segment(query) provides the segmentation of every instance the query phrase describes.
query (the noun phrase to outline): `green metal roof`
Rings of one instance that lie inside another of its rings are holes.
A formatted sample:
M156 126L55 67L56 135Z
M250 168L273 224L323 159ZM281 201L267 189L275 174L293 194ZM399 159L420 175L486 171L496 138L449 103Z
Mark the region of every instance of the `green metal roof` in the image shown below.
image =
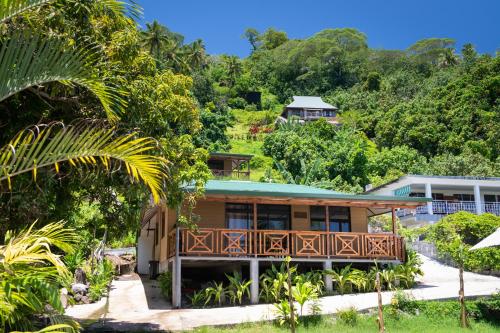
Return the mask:
M247 154L221 152L210 152L210 156L213 157L229 157L242 158L246 158L250 159L255 155Z
M330 190L323 189L315 187L302 185L270 183L246 181L220 180L210 180L206 183L205 190L205 194L236 195L254 196L257 197L262 196L283 197L306 198L331 199L364 200L374 201L375 200L397 201L418 202L426 202L432 200L428 198L402 197L374 195L361 195L347 194ZM187 190L192 189L192 186L186 186Z

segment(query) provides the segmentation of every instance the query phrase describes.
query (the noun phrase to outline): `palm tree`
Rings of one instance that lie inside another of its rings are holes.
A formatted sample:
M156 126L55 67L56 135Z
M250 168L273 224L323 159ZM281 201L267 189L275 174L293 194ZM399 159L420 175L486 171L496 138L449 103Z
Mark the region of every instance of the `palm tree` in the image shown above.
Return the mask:
M438 61L439 68L440 67L444 67L442 68L453 66L457 64L458 64L458 58L453 49L449 48L446 48L440 55Z
M154 56L156 59L160 59L160 52L168 41L171 40L170 35L170 31L166 27L162 25L156 20L151 23L146 23L146 30L141 32L143 39L143 45L149 49L150 54Z
M64 252L69 253L73 251L73 246L76 242L76 233L70 229L65 229L62 222L49 224L37 230L33 230L34 224L16 235L11 232L6 233L5 245L0 245L0 331L4 332L18 329L27 330L33 330L33 315L48 315L51 322L57 324L49 327L43 332L61 332L65 331L78 332L78 326L76 322L66 319L59 314L64 311L60 298L59 281L66 279L71 275L58 255L51 251L51 247L55 247ZM47 309L48 304L52 310Z
M191 70L202 68L205 64L205 58L206 54L205 51L205 47L201 39L198 39L188 45L186 45L186 54L188 61Z
M241 75L242 71L242 65L240 59L236 56L226 56L223 58L226 68L226 70L228 78L228 85L229 87L233 87L235 83L237 78Z
M97 159L107 170L112 166L112 161L118 161L124 164L126 170L133 179L144 182L150 189L156 201L161 193L161 180L164 175L162 158L143 154L151 151L155 146L155 141L149 138L137 139L135 133L115 137L115 130L111 128L95 127L95 123L82 122L75 126L64 126L60 123L47 126L42 125L20 132L4 147L0 150L0 183L6 180L10 188L11 178L16 175L31 171L35 178L39 168L53 165L57 172L61 162L68 162L72 165L97 165ZM92 49L88 50L83 48L67 49L63 40L45 39L38 37L28 37L20 32L7 37L7 41L0 47L0 102L21 91L50 82L58 81L69 84L79 84L91 90L100 100L110 120L115 121L118 117L116 110L122 110L126 104L119 89L108 87L97 77L93 74L92 66L97 60L98 53ZM0 6L0 23L4 23L16 14L48 2L41 0L4 0ZM115 0L105 0L109 4Z

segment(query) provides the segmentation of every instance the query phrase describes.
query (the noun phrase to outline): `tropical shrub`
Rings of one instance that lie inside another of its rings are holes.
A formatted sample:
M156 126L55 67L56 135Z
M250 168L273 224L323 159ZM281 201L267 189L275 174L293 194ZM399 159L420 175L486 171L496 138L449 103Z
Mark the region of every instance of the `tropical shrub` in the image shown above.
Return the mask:
M4 245L0 245L0 331L26 330L30 331L44 327L43 323L36 322L35 318L46 317L51 324L66 323L70 326L57 327L53 326L46 329L50 331L64 328L76 332L79 325L63 316L64 310L60 297L60 281L71 276L59 255L52 251L56 249L70 254L76 241L76 235L72 229L65 229L62 222L48 224L38 230L34 229L34 224L16 234L9 231L5 237Z
M300 315L303 316L303 310L304 306L307 301L313 301L318 299L319 295L318 288L309 281L298 281L292 288L292 296L294 300L300 305Z
M325 273L330 275L335 283L338 292L342 295L352 290L353 280L354 282L356 278L356 274L351 268L351 264L346 266L337 268L332 270L330 269L325 271Z
M494 294L489 298L482 298L476 301L475 304L477 307L476 318L496 322L497 324L500 323L500 292L495 294Z
M202 291L196 291L190 296L189 297L191 301L191 304L195 307L203 306L205 304L206 298L206 294L205 290L200 290Z
M429 229L429 238L434 241L440 255L451 258L456 262L462 254L463 256L462 260L465 269L470 270L500 270L500 248L487 248L470 251L468 249L495 231L500 225L500 217L490 214L477 215L466 212L459 212L445 217ZM460 250L463 245L463 251Z
M213 281L209 284L211 285L205 289L205 305L209 304L211 302L215 303L216 305L221 306L223 305L226 299L226 297L228 293L227 289L224 287L223 282L219 283Z
M167 271L159 275L158 280L162 295L169 301L172 299L172 273L171 271Z
M90 270L87 275L90 285L88 293L89 299L93 302L97 301L108 294L109 286L114 276L115 271L112 262L105 258L98 263L93 271Z
M277 320L280 326L291 325L291 314L292 314L289 301L285 299L282 299L282 300L274 304L277 316ZM294 318L295 324L298 324L299 319L295 308L294 309Z
M399 280L401 286L407 289L411 288L415 285L417 276L423 276L423 272L421 268L422 262L419 257L415 250L407 249L407 256L406 261L402 264L398 265L394 268L396 276Z
M351 326L355 326L357 323L359 319L359 315L357 309L353 307L351 307L347 309L339 310L337 313L337 317L339 321L346 325Z
M251 280L247 281L243 279L239 273L235 271L232 275L225 274L229 281L229 285L227 290L230 300L232 304L242 304L243 298L245 295L250 299L250 286L252 282Z

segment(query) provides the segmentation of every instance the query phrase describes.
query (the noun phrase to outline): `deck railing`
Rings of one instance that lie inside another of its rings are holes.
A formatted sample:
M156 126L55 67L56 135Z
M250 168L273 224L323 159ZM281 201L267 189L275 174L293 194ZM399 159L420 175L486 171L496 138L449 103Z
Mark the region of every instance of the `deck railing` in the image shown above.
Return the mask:
M443 215L452 214L461 211L465 211L470 212L475 214L477 212L476 207L476 203L473 201L458 201L436 200L432 200L432 206L433 214L439 214ZM420 206L415 209L402 209L397 211L397 216L401 217L410 215L421 214L427 214L428 210L426 205ZM493 213L500 216L500 203L484 203L483 206L483 212Z
M248 179L250 175L250 171L236 170L228 170L216 169L212 169L212 174L216 177L224 178L225 177L231 177L243 179Z
M179 229L179 256L219 256L242 257L280 257L289 256L297 258L323 258L358 259L383 259L404 260L404 250L402 238L393 234L358 233L352 232L339 233L335 232L305 231L229 229L207 228L201 228L197 230ZM175 245L175 230L170 232L169 243L169 256L174 256L176 252Z

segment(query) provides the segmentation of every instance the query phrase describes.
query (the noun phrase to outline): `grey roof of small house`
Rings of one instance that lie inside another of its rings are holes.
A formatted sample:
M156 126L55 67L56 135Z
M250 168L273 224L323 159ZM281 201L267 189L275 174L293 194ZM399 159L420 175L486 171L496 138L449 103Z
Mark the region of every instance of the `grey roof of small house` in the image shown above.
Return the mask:
M323 101L321 97L315 96L293 96L293 102L288 105L287 104L287 108L301 108L322 109L337 109L337 107Z

